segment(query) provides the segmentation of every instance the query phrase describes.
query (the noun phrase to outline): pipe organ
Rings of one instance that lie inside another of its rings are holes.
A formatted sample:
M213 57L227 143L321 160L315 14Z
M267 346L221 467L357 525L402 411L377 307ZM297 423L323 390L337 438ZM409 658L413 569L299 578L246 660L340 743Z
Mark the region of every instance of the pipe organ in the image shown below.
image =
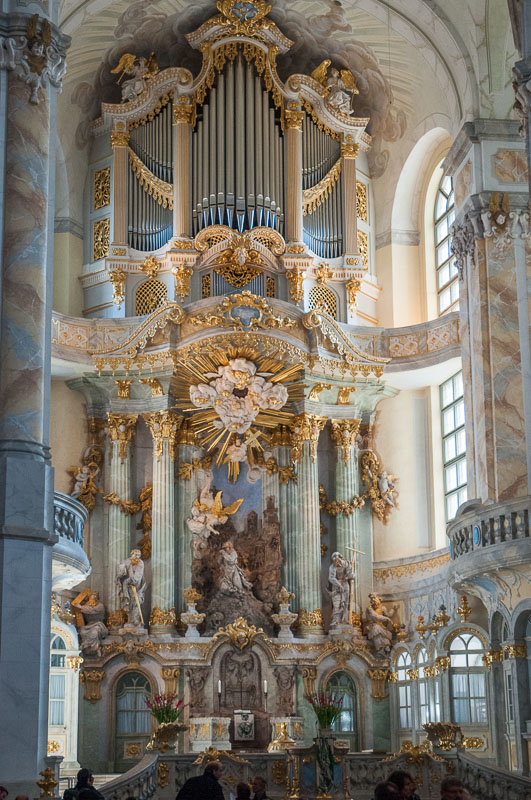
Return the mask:
M108 244L100 238L89 261L105 260L100 280L97 267L91 266L89 309L110 308L95 288L100 283L112 284L112 304L126 311L132 308L132 274L143 272L143 261L154 252L160 261L158 279L166 283L169 298L184 298L182 281L172 293L172 272L181 267L200 274L186 283L192 301L206 292L203 277L210 274L210 295L228 294L246 289L262 296L274 294L300 302L306 295L298 281L315 281L322 259L333 262L326 274L344 296L343 311L356 305L346 286L362 279L367 267L358 250L356 227L356 156L371 144L365 129L368 119L355 117L352 107L355 77L339 81L337 69L328 70L328 59L309 75L293 75L283 82L277 73L276 58L293 45L267 16L269 8L262 0L246 3L226 1L218 4L219 14L186 36L190 46L202 52L202 65L197 77L177 64L162 71L142 69L146 61L129 54L125 62L133 78L122 81L124 100L120 105L104 104L102 117L92 124L96 137L109 130L112 146L109 162L114 183L112 213L99 208L90 218L91 230L104 231L103 216L108 213ZM236 285L216 270L214 261L221 257L215 236L206 252L197 253L196 240L206 229L217 228L243 235L256 229L270 229L286 243L272 270L259 254L246 283L240 274ZM101 164L101 149L94 158Z

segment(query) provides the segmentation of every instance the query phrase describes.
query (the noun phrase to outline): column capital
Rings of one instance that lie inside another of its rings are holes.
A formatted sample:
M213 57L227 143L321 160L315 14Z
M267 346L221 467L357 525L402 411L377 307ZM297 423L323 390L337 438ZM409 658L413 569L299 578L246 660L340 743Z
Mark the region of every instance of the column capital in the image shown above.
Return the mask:
M130 136L129 132L126 130L111 130L111 146L113 150L118 147L128 147Z
M351 456L350 449L355 443L361 421L361 419L330 419L330 431L332 440L338 448L341 447L343 462L348 465Z
M135 431L138 414L116 414L108 413L107 417L108 421L108 429L111 441L118 443L118 454L122 462L126 459L127 445L131 441Z
M302 457L303 442L308 441L310 448L310 453L313 463L315 460L319 436L327 421L327 417L309 414L305 412L294 417L289 424L291 435L291 457L293 462L298 462Z
M38 104L44 95L41 91L47 89L47 84L61 90L63 77L66 71L65 53L72 40L60 32L59 28L47 18L34 14L15 13L8 15L0 15L0 36L3 40L0 67L12 73L27 85L30 93L29 101L34 104Z
M304 115L304 111L285 110L285 122L287 129L294 129L302 132L302 127Z
M173 112L174 124L184 123L186 124L190 124L192 120L193 110L193 105L187 102L185 104L177 105L173 105ZM182 99L188 99L186 98L179 98Z
M305 277L305 271L299 266L295 266L293 269L287 270L285 274L288 281L290 298L296 305L303 299L303 281Z
M358 155L359 151L359 146L356 142L344 141L341 144L341 154L342 158L347 159L356 159Z
M170 452L171 460L174 461L175 457L175 447L177 440L177 435L183 421L183 417L171 410L152 412L143 414L144 419L150 430L155 446L155 450L158 462L162 454L164 439L168 440L170 444Z

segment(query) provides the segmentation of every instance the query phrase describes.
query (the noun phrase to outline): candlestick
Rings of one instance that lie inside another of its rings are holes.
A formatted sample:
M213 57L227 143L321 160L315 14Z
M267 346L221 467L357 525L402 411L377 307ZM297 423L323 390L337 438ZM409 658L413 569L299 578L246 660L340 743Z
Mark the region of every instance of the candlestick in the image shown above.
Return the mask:
M218 695L221 695L222 691L222 687L221 680L218 680Z
M267 680L264 680L263 685L264 694L267 695L268 691L268 687Z

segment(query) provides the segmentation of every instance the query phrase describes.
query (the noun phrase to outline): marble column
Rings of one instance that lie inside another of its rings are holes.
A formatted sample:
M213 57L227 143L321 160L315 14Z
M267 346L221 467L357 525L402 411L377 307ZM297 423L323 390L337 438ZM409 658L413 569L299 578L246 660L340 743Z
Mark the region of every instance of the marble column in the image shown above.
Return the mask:
M344 501L348 503L359 493L359 475L356 459L356 437L362 419L340 420L331 419L330 424L330 433L337 450L335 472L335 497L338 502ZM336 516L336 550L342 554L354 567L355 578L350 610L352 615L348 622L359 628L361 627L361 603L359 579L359 570L360 559L358 554L353 550L361 550L358 541L358 514L357 510L349 516L341 513Z
M56 3L51 2L49 12L51 41L46 47L43 15L37 17L35 38L29 43L25 37L34 9L26 13L19 2L16 14L2 14L1 33L4 44L0 75L0 135L3 182L1 195L0 234L1 259L0 264L0 677L1 715L5 746L0 749L0 780L12 797L18 794L35 795L39 771L46 767L48 700L52 545L57 541L54 534L53 481L49 445L51 319L52 297L53 233L56 91L65 68L64 53L70 41L55 27ZM38 50L43 54L45 70L38 74L30 59ZM9 40L15 52L13 59L5 45ZM51 55L58 60L55 69L52 64Z
M317 457L317 446L320 433L326 422L326 418L305 413L295 416L290 425L291 437L291 459L297 466L298 481L296 487L297 525L293 539L296 552L296 588L294 589L299 609L299 618L298 627L299 635L304 637L323 633L323 621L321 605L320 575L321 567L319 488Z
M276 469L272 468L263 472L262 477L262 512L266 508L269 497L273 497L275 507L279 512L279 504L280 490L278 464L278 447L271 448L271 455L275 460L277 465Z
M190 237L190 125L192 113L192 106L186 103L179 105L174 105L173 111L174 123L174 168L173 201L173 237Z
M297 529L298 523L297 500L297 477L290 479L286 478L279 482L279 517L281 537L282 565L282 584L291 592L296 593L298 587L297 574L298 570L297 553ZM288 429L282 429L279 435L279 443L276 449L277 453L277 459L280 470L289 470L291 465L290 436ZM292 609L299 610L300 604L297 594L291 604Z
M119 588L116 582L117 565L129 557L131 546L131 515L124 514L118 505L111 504L109 508L107 546L108 554L105 587L105 603L108 615L109 627L120 627L125 621L120 612ZM131 443L136 427L138 414L114 414L108 413L108 431L111 442L111 460L109 470L109 491L123 501L132 500L131 463Z
M111 131L111 142L114 158L112 174L113 178L113 226L112 243L116 245L127 246L128 242L127 225L127 216L128 202L127 197L128 175L128 146L130 137L123 121L119 121L115 124L121 127Z
M525 245L529 222L527 209L522 208L521 185L516 177L525 170L526 160L516 121L491 119L470 121L460 132L445 161L444 170L453 177L456 201L456 221L452 231L452 249L459 270L460 282L460 322L465 404L468 486L468 497L501 502L529 494L531 490L531 407L530 323L531 281L527 275ZM508 191L499 191L502 180Z
M302 193L302 128L304 112L286 110L285 115L286 131L286 178L287 192L286 215L286 240L290 242L302 242L303 232Z
M153 493L152 516L152 576L151 611L149 622L151 633L174 632L176 622L175 609L175 551L174 526L175 514L174 491L174 465L177 434L182 422L182 417L169 410L145 413L144 418L153 438Z
M176 584L175 599L177 611L186 610L187 604L184 593L192 584L192 534L187 524L187 520L191 517L191 511L194 501L198 499L200 491L199 482L199 471L192 468L195 460L196 465L203 452L199 446L192 430L184 423L178 437L179 443L179 469L185 464L190 464L189 472L186 479L182 477L177 477L177 495L175 521L176 555Z
M341 162L343 195L342 199L343 217L343 247L344 253L350 255L358 253L357 232L356 179L356 159L358 152L358 145L352 142L345 142L341 143Z

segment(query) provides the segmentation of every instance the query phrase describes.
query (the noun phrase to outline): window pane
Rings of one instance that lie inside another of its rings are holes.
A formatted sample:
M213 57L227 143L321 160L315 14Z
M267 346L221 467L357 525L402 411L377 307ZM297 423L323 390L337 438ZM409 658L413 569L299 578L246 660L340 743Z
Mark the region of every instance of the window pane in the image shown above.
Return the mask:
M451 304L451 293L449 289L445 289L439 296L439 309L440 313L446 310Z
M465 421L464 410L464 400L461 399L456 403L455 408L455 428L463 426Z
M451 435L444 440L444 461L450 461L454 459L458 453L457 448L457 444L456 435Z
M455 399L454 390L454 382L452 378L442 384L441 389L442 400L441 401L443 407L447 406Z
M437 264L438 266L442 265L445 261L449 259L450 255L449 244L450 246L450 240L448 239L437 247Z
M450 176L444 176L441 182L441 189L448 197L452 191L452 180Z
M454 407L451 407L443 412L443 432L445 435L451 432L455 429L455 420Z
M455 464L445 468L445 486L447 492L451 491L457 487L457 471Z
M437 196L435 211L435 216L437 220L446 212L447 208L447 199L443 193L439 192Z
M454 518L456 514L457 510L459 506L458 498L456 494L448 495L446 504L447 512L447 519L450 520Z
M449 282L450 278L450 261L445 266L441 267L438 272L438 287L441 288Z
M457 723L470 723L470 711L469 704L468 700L453 700L453 721Z
M65 667L65 656L60 654L55 653L51 655L51 659L50 663L51 667Z
M456 435L456 454L459 455L466 451L466 435L464 430L460 430Z
M451 654L451 667L467 667L467 657L465 653L459 653L457 654Z
M51 700L49 706L49 725L64 725L64 700Z
M444 238L448 236L449 231L448 222L448 217L444 217L436 226L436 234L435 238L437 244L441 242Z

